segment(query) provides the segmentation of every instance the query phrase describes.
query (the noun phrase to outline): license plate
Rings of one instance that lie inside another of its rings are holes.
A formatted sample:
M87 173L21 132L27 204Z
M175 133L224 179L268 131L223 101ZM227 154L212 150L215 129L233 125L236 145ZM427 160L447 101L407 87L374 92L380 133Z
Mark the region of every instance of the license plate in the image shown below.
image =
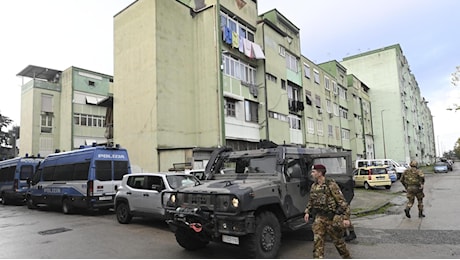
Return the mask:
M112 196L103 196L98 198L100 199L98 200L105 200L103 201L110 200L112 199Z
M223 242L232 244L239 245L239 237L224 235L222 235L222 240Z

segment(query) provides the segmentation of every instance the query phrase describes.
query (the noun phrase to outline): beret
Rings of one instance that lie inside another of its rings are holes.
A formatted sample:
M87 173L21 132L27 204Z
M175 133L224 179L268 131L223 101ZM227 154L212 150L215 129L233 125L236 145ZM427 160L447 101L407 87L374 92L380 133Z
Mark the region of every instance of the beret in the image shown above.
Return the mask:
M324 165L320 164L316 164L312 166L312 169L317 170L326 170L326 167Z

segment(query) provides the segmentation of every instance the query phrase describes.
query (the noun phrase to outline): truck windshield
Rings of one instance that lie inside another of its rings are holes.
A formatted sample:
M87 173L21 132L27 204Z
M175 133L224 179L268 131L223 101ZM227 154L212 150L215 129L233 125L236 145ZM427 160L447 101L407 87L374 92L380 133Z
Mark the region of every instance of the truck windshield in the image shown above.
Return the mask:
M275 156L266 156L261 157L259 156L251 157L246 155L239 157L227 157L223 159L222 167L217 171L222 174L227 175L234 174L238 175L245 174L249 175L254 174L261 174L268 173L272 174L275 173L277 164L276 163L277 161Z

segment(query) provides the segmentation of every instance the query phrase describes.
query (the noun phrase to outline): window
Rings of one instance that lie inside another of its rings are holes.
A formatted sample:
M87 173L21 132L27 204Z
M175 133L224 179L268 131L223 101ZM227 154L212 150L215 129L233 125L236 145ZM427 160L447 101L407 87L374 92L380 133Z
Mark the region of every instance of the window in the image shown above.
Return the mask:
M327 113L332 113L332 104L331 100L326 99L326 107Z
M266 73L266 76L267 80L271 81L275 83L277 82L277 78L273 75L268 73Z
M104 181L112 180L112 161L104 161L98 160L95 162L96 170L96 175L95 177L97 180Z
M319 136L323 136L323 122L321 120L317 120L317 133Z
M226 26L231 32L237 32L239 37L242 38L248 39L249 41L254 42L254 33L251 29L235 20L234 18L223 12L220 12L221 24L222 31Z
M286 90L286 81L285 80L281 80L281 88L285 90Z
M301 90L299 87L288 84L288 90L287 88L288 94L288 96L289 110L294 112L303 111L303 109L304 109L302 100L300 98Z
M226 116L232 117L236 117L235 102L237 102L233 99L227 98L225 98L225 108Z
M315 133L314 132L314 120L311 118L307 118L307 132L311 134Z
M42 94L41 97L41 112L46 112L53 113L53 97L52 95Z
M345 140L349 140L350 138L350 131L347 129L342 129L342 139Z
M123 175L127 174L128 172L128 161L114 161L114 180L122 180Z
M304 63L304 75L305 77L310 79L311 77L311 70L309 65Z
M224 74L235 78L247 83L251 84L255 84L255 81L256 69L248 64L234 58L228 55L222 55L223 62L224 66L224 70L223 72Z
M345 108L340 106L339 109L339 113L342 118L347 119L348 117L348 110Z
M333 126L332 125L328 125L328 137L333 137Z
M284 47L280 45L279 48L279 52L280 56L285 57L286 56L286 52Z
M290 115L288 116L289 120L289 125L290 129L294 129L301 130L301 122L299 117L294 115Z
M319 72L318 70L314 69L314 82L318 84L320 83L320 79Z
M347 97L347 90L341 87L339 87L339 95L341 99L345 99L346 101Z
M338 93L338 87L336 82L334 81L332 81L332 85L334 94L337 95Z
M105 126L105 116L94 115L90 115L86 114L75 113L74 116L74 123L75 125L84 126L95 127L99 127L101 128Z
M305 92L306 96L306 101L307 105L310 105L311 107L312 103L312 95L310 91L306 90Z
M286 67L291 70L297 73L298 71L298 61L296 57L288 52L287 51L285 56L286 60Z
M315 98L315 103L317 108L321 108L321 97L318 95L316 95Z
M257 123L258 121L258 103L247 100L245 100L245 120L249 122L252 122Z
M335 116L339 116L339 105L334 103L333 106L333 111Z
M49 112L45 112L41 114L41 133L52 133L53 121L53 113Z
M276 112L270 111L269 112L269 117L272 118L279 120L279 121L288 122L288 118L287 116Z
M330 79L329 78L325 76L324 78L325 82L325 89L329 91L330 91Z

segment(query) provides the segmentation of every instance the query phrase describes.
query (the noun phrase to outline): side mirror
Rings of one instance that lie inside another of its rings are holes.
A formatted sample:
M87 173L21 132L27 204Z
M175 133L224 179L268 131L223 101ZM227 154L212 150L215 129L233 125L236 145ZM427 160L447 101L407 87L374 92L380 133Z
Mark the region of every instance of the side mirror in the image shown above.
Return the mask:
M163 190L162 185L154 184L152 184L151 189L152 190L154 190L160 192Z

